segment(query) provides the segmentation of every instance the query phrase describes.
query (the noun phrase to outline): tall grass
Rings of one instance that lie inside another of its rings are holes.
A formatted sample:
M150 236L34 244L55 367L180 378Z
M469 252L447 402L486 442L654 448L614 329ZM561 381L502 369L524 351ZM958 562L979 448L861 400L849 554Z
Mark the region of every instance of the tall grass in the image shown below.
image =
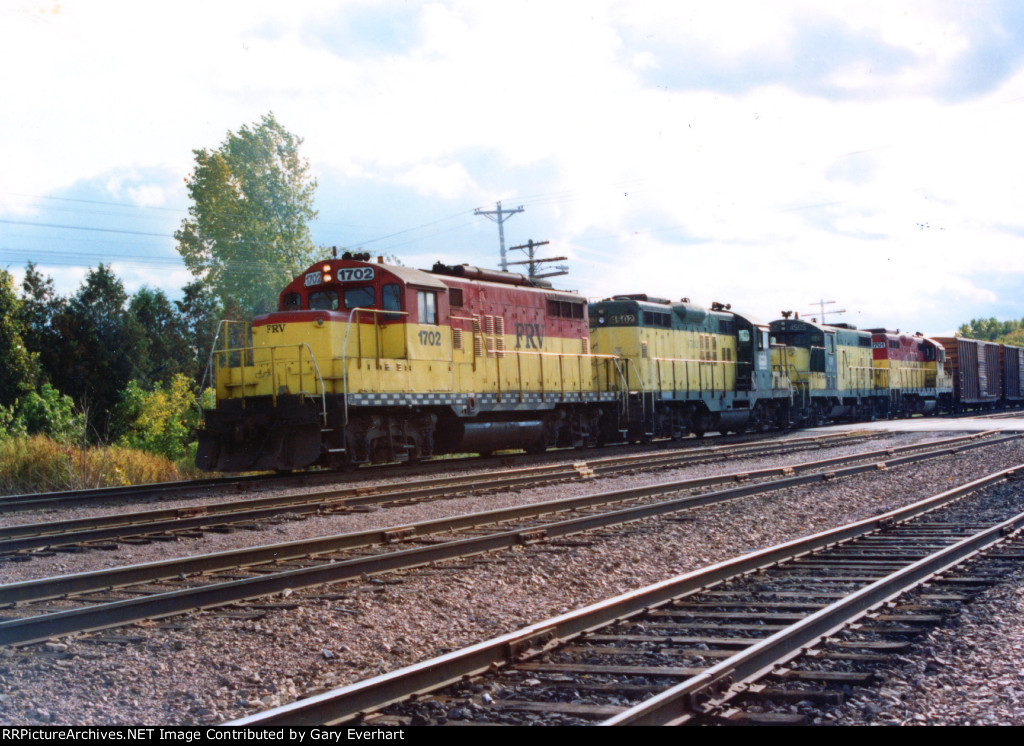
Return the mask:
M76 445L59 443L45 436L38 435L29 437L13 437L0 440L0 494L18 494L129 485L191 478L195 475L183 467L163 457L122 447L97 447L83 448Z

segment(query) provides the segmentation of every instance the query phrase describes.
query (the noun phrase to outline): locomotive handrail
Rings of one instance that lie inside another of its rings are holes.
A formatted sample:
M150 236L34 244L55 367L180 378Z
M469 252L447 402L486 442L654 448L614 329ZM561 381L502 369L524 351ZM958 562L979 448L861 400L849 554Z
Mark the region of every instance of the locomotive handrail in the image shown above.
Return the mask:
M713 364L734 365L752 365L752 363L745 361L721 360L707 360L683 358L676 358L654 357L650 360L673 362L689 362Z
M209 357L207 366L200 384L200 391L201 393L208 377L211 379L211 409L216 407L216 382L213 377L213 373L212 369L214 356L217 351L216 346L221 333L221 329L227 325L235 324L239 324L243 326L251 325L251 322L226 319L222 319L219 323L211 346L211 352ZM227 336L225 340L227 343Z
M350 309L349 317L346 323L346 328L342 343L341 360L342 364L343 406L343 425L347 427L349 423L347 383L348 385L347 350L348 340L353 320L357 318L359 313L368 312L375 314L390 314L408 316L409 312L394 310L388 310L359 307ZM403 340L406 359L408 358L408 348L407 325L403 325L405 329ZM378 343L378 360L380 356L382 343ZM377 328L377 316L374 316L374 327ZM361 348L358 354L358 360L362 359ZM361 347L361 335L358 340Z
M275 375L277 362L274 357L274 350L298 348L299 353L298 360L299 394L309 393L301 390L302 384L302 349L305 348L309 354L310 360L320 386L321 406L321 416L326 428L326 393L324 381L314 354L309 344L304 342L296 344L266 346L257 348L253 346L215 350L211 354L211 366L215 356L227 355L236 352L242 353L247 352L253 353L253 367L255 367L255 350L267 350L270 354L271 378ZM243 399L245 394L244 370L246 366L244 359L239 364L240 374L240 386ZM277 389L273 384L277 382L272 380L271 396L275 407L277 402ZM231 367L229 363L226 367L230 370ZM216 381L214 380L214 388L216 388ZM285 360L285 364L291 361Z

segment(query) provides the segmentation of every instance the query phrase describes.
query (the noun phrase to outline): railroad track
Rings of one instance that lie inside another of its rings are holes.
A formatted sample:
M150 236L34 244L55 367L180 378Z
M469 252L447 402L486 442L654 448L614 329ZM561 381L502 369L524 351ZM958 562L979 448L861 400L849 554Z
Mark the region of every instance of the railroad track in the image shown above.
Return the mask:
M1019 483L1024 465L996 473L891 512L733 559L405 668L229 723L248 726L357 723L375 725L499 723L581 725L795 722L802 714L771 707L773 702L828 702L842 696L832 687L870 682L872 667L910 646L907 640L938 621L1024 559L1024 513L1019 513Z
M115 501L121 504L127 501L138 502L171 499L207 492L221 495L256 489L282 489L333 485L342 480L347 484L364 482L400 473L402 478L428 476L439 469L475 469L497 464L507 467L520 453L494 456L439 457L414 464L392 463L362 467L355 472L328 470L314 470L284 474L265 473L148 484L26 494L0 495L0 512L42 510L91 505ZM682 441L659 440L653 446L672 452L710 449L699 444L706 441L686 439ZM709 448L722 448L765 440L761 435L715 437L725 444ZM564 459L567 448L547 451L539 457L557 460ZM610 446L606 451L621 446Z
M870 437L868 433L840 433L813 437L761 441L757 443L606 457L590 460L502 470L499 474L461 475L416 480L416 486L354 486L308 491L301 494L216 502L144 511L120 511L116 514L0 527L0 556L21 553L17 560L46 555L41 550L49 548L116 548L115 541L136 540L162 541L201 535L196 532L262 528L265 522L300 519L312 515L366 510L373 506L393 505L435 498L450 498L463 494L536 487L561 482L697 464L854 444ZM975 434L934 443L950 445L980 437Z
M545 541L719 502L911 463L1019 439L1022 435L1007 435L990 440L977 440L898 457L896 449L751 472L664 483L440 519L427 522L78 574L0 585L0 645L17 645L264 597L272 594ZM681 492L726 483L738 485L715 491L679 496ZM838 464L857 460L863 463L843 467Z
M348 483L378 479L400 470L403 478L426 476L438 469L486 467L487 463L500 463L507 467L516 454L489 457L472 456L426 460L415 465L392 463L361 468L354 473L324 470L287 474L255 474L225 477L214 477L173 482L12 495L0 495L0 512L32 511L100 504L113 501L123 502L129 500L133 502L172 499L207 492L222 495L244 490L310 487L326 484L332 485L342 480ZM709 447L692 446L705 441L686 439L682 441L657 441L654 445L671 452L680 449L703 451ZM755 443L761 442L764 436L750 434L743 436L716 436L715 440L727 444L710 448L726 448L732 445L743 445L753 438ZM1011 412L987 415L968 414L953 417L1010 417L1023 415ZM564 459L565 449L546 452L545 456L554 459ZM846 433L846 437L857 437L856 433Z

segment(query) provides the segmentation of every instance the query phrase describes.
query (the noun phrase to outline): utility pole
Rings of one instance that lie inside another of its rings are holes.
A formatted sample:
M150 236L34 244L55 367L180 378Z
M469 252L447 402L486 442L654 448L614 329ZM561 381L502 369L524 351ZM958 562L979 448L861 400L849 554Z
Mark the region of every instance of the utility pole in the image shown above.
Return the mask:
M503 228L503 223L513 215L524 211L524 207L520 206L514 209L503 209L500 200L496 204L496 210L491 211L487 211L477 208L474 213L476 215L482 215L492 220L498 224L500 248L500 267L502 271L507 271L506 253Z
M509 266L521 264L528 264L528 277L531 279L539 279L568 274L568 267L564 265L554 267L557 271L541 274L536 273L540 264L545 262L564 261L568 258L564 256L545 258L535 258L535 250L537 247L549 244L549 241L537 242L530 239L527 244L512 247L508 250L524 250L528 256L527 260L515 262L508 262Z
M833 314L845 313L847 309L833 310L825 311L825 305L833 304L837 301L828 301L821 300L812 303L820 307L820 315L822 325L826 323L825 319L826 313L835 313Z

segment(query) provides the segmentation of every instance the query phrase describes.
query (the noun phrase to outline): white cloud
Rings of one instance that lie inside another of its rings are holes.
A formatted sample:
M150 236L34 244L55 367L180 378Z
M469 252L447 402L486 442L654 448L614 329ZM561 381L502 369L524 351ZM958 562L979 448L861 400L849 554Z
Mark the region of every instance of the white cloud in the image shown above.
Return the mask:
M0 95L0 210L19 203L9 193L43 194L112 173L111 192L146 207L182 198L167 185L166 174L188 175L194 148L218 146L226 132L273 110L284 125L305 138L304 152L322 181L396 188L404 199L470 208L498 198L523 199L528 212L506 226L510 242L527 230L542 231L573 257L571 283L598 294L629 290L724 301L767 315L825 294L869 314L884 310L921 318L950 295L983 308L996 294L962 269L1024 271L1012 230L1022 230L1017 204L1024 185L1016 144L1024 125L1024 71L1009 77L999 89L953 102L934 93L989 29L980 10L959 3L783 2L657 3L597 2L520 2L513 8L481 2L337 3L324 1L285 7L279 3L189 2L158 6L130 2L75 4L30 3L0 11ZM361 13L381 27L409 29L386 42L343 27ZM861 38L862 46L807 49L799 45L818 28L834 32L837 46ZM893 262L917 280L901 284L898 297L879 279ZM353 218L333 205L320 205L322 220L343 223ZM496 251L467 248L465 261L493 262ZM386 224L371 213L355 222ZM450 250L449 233L435 245Z

